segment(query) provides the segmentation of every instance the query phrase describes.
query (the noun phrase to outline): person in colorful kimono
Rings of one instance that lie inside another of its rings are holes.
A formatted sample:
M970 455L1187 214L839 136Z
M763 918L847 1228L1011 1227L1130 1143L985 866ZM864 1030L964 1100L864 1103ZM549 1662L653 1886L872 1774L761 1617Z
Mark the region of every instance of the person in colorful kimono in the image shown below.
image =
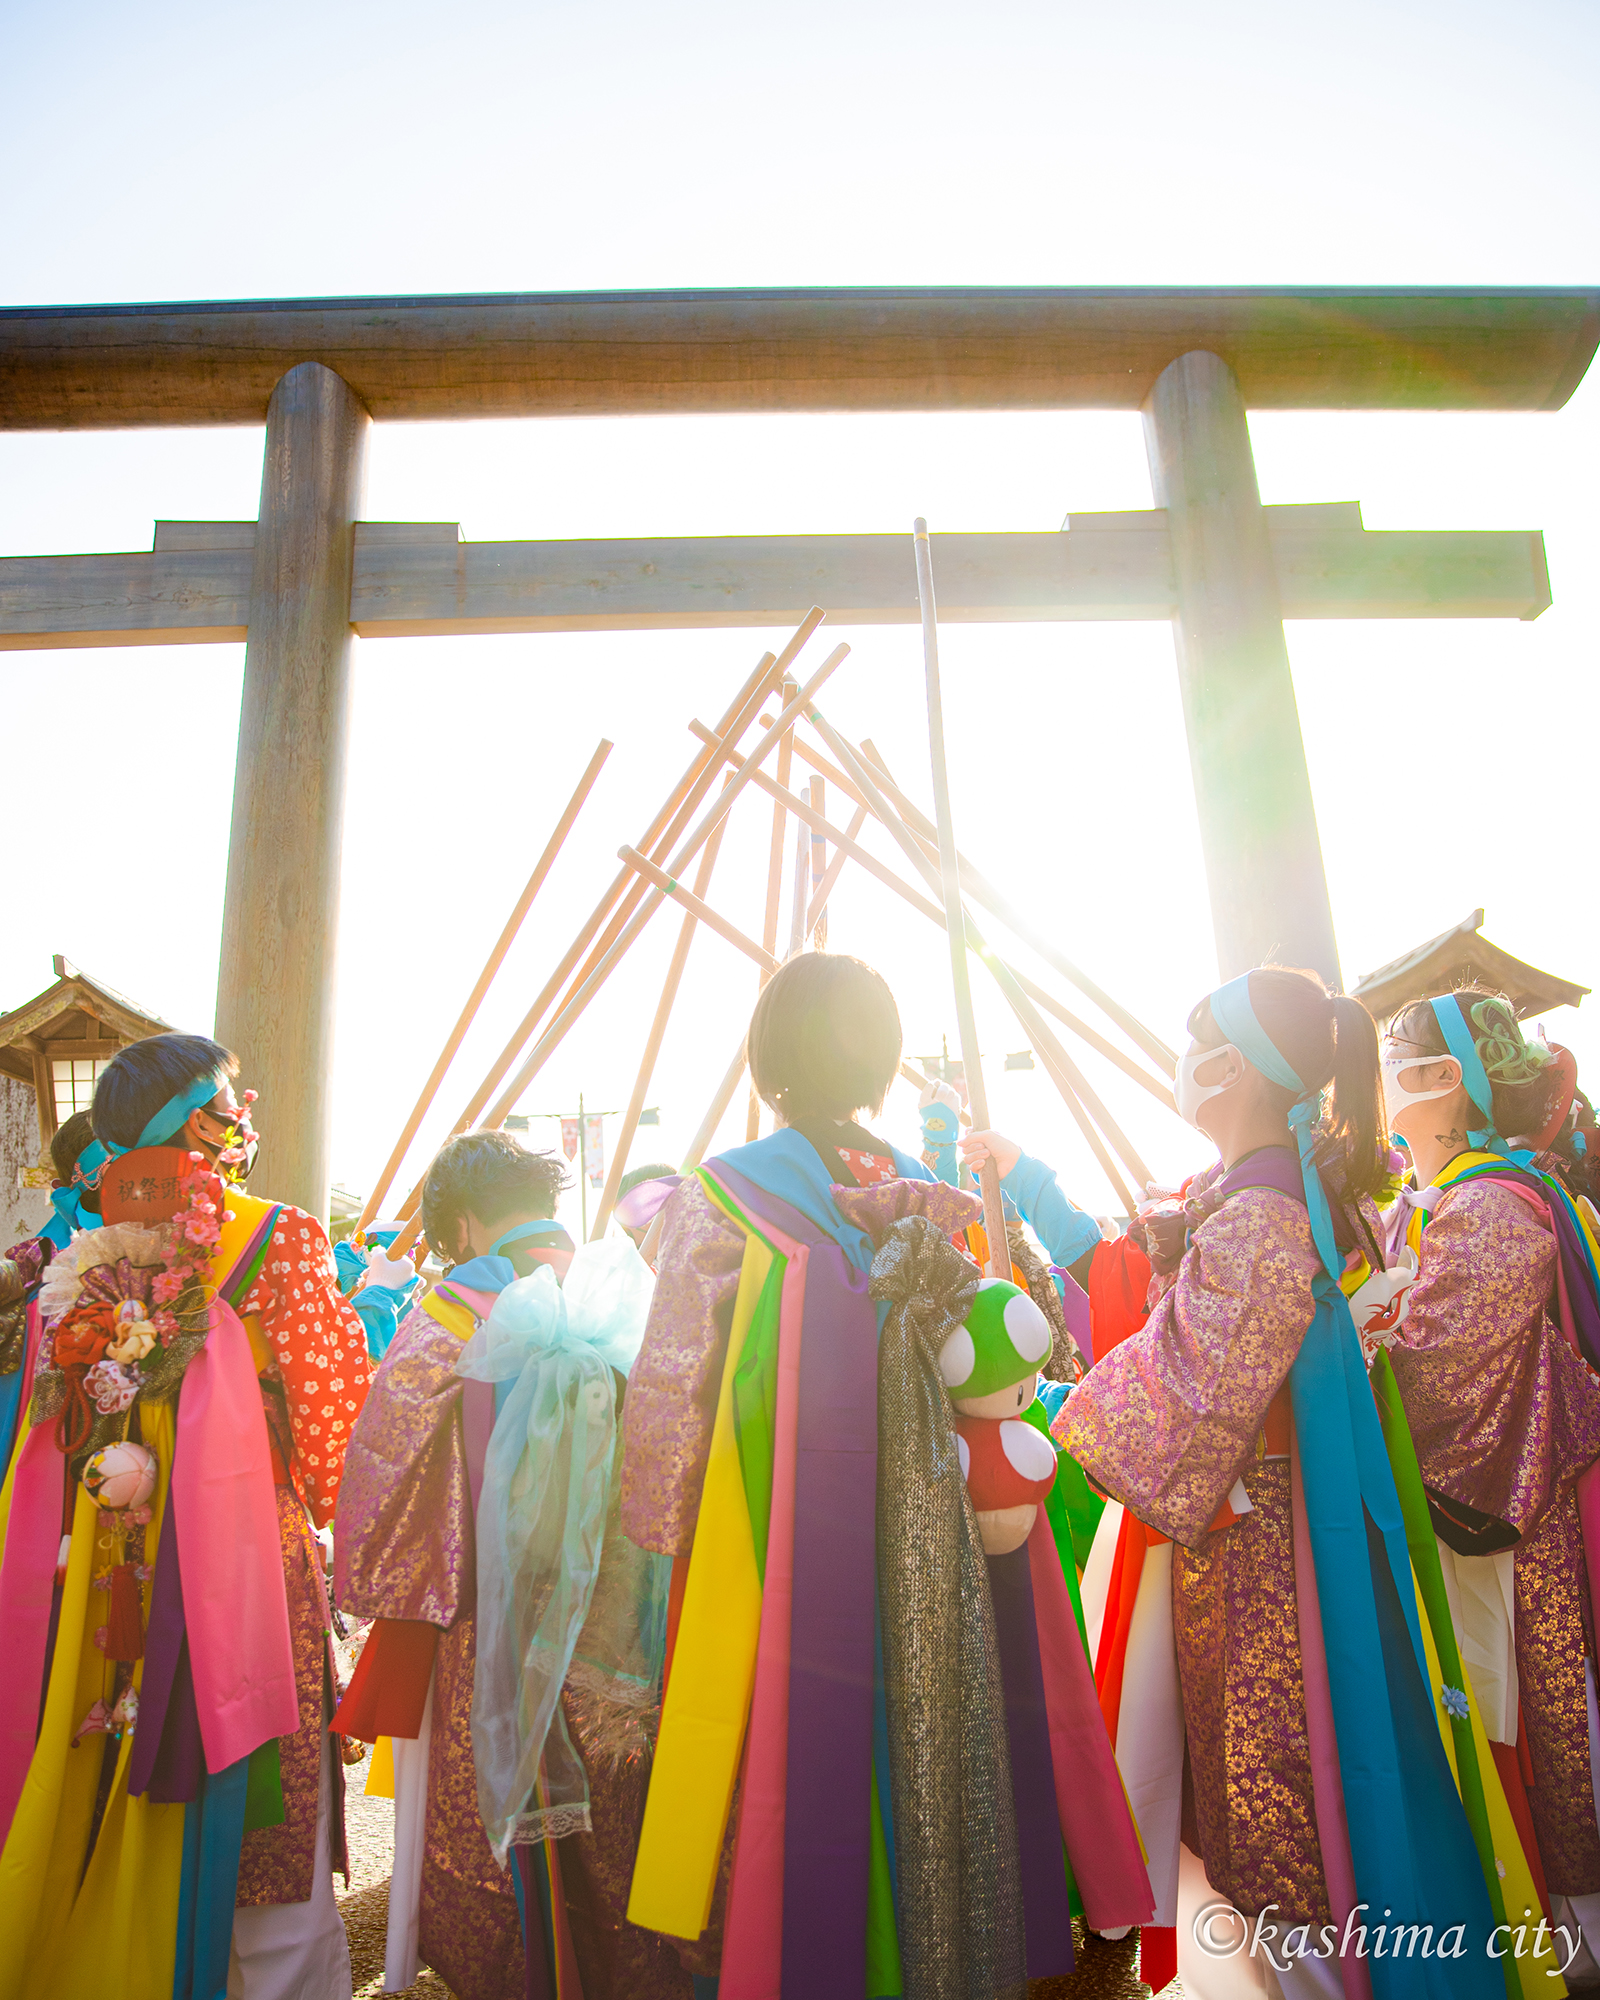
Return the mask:
M1075 1572L1043 1507L1024 1546L987 1559L961 1469L953 1412L938 1360L981 1286L978 1266L958 1247L982 1206L859 1121L879 1111L902 1057L899 1012L882 975L854 958L817 952L794 957L765 987L746 1037L752 1082L779 1122L771 1136L718 1155L685 1179L661 1211L655 1299L626 1405L621 1524L635 1544L673 1558L666 1695L630 1902L631 1918L686 1943L726 2000L775 1991L880 1996L929 1993L1020 1994L1026 1978L1070 1971L1074 1900L1096 1927L1141 1921L1151 1910L1149 1886L1098 1708L1074 1613Z
M1117 1594L1138 1593L1146 1563L1168 1575L1183 1729L1164 1758L1171 1785L1140 1814L1155 1873L1173 1869L1179 1810L1189 1860L1179 1872L1178 1966L1191 1993L1237 1992L1252 1966L1259 1990L1293 1995L1499 1995L1503 1974L1484 1948L1493 1923L1532 1901L1533 1887L1485 1750L1479 1759L1444 1597L1423 1573L1434 1547L1395 1397L1380 1416L1343 1285L1384 1266L1375 1199L1392 1191L1373 1022L1355 1000L1330 996L1315 975L1267 966L1230 981L1196 1005L1176 1083L1179 1111L1218 1145L1220 1161L1188 1186L1188 1244L1144 1325L1096 1364L1065 1402L1053 1431L1099 1487L1170 1544L1148 1552L1143 1532L1120 1537ZM1392 1967L1370 1923L1430 1925L1431 1952ZM1130 1641L1123 1700L1150 1676ZM1414 1563L1429 1615L1418 1614Z
M1596 1811L1593 1585L1600 1556L1600 1316L1595 1306L1593 1214L1569 1196L1548 1146L1567 1125L1576 1077L1543 1043L1526 1041L1505 995L1472 986L1410 1006L1395 1018L1382 1052L1390 1124L1409 1149L1413 1173L1393 1216L1399 1254L1420 1267L1395 1324L1389 1355L1405 1403L1478 1702L1512 1804L1526 1800L1547 1894L1581 1925L1591 1954L1600 1959L1600 1831Z
M331 1667L323 1562L313 1531L332 1520L347 1443L367 1390L367 1362L360 1324L339 1295L324 1227L304 1211L247 1194L236 1179L254 1155L249 1113L234 1096L235 1057L208 1037L168 1033L123 1048L100 1077L94 1099L99 1219L57 1252L45 1274L30 1429L0 1496L6 1542L0 1588L0 1996L14 2000L117 1991L133 2000L228 1992L252 2000L351 1993L351 1968L331 1872L345 1865L340 1767L326 1736Z
M651 1635L638 1631L642 1557L614 1532L603 1471L582 1482L604 1531L585 1619L613 1620L608 1671L557 1674L561 1703L552 1741L577 1745L582 1802L563 1814L533 1802L488 1830L482 1801L501 1792L480 1779L474 1740L498 1735L483 1715L486 1517L497 1483L507 1378L468 1374L472 1355L537 1272L564 1280L574 1264L574 1244L553 1213L566 1176L559 1158L530 1151L505 1131L481 1130L451 1138L429 1166L421 1192L424 1236L447 1273L409 1312L384 1355L351 1446L335 1534L335 1600L349 1616L375 1621L333 1727L358 1741L389 1740L396 1814L396 1854L390 1894L386 1986L399 1991L415 1980L419 1959L434 1967L459 2000L520 2000L524 1992L561 1996L579 1979L586 1999L690 2000L691 1982L668 1943L624 1921L660 1665L634 1662L631 1710L617 1698L620 1654L648 1651ZM533 1457L530 1474L572 1449L570 1438ZM620 1238L596 1250L623 1251L649 1283L632 1245ZM571 1564L549 1582L551 1592L572 1588Z
M76 1112L62 1124L51 1140L50 1151L55 1177L50 1216L37 1234L10 1247L0 1259L0 1474L7 1465L19 1439L27 1430L24 1413L31 1394L33 1371L42 1324L36 1304L45 1269L58 1250L66 1246L78 1230L98 1224L98 1210L83 1210L84 1189L74 1180L81 1155L95 1144L90 1112ZM95 1164L102 1155L95 1146Z

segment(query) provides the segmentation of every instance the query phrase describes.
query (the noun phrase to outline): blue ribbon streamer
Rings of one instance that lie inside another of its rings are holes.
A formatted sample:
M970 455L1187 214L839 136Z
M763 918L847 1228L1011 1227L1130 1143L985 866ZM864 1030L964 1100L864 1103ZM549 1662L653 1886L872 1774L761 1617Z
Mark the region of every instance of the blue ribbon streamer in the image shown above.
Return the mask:
M1323 1093L1307 1086L1262 1028L1250 1003L1247 973L1209 996L1212 1020L1243 1057L1271 1081L1300 1094L1287 1119L1297 1147L1310 1226L1323 1269L1313 1279L1314 1314L1290 1371L1291 1395L1323 1628L1344 1798L1358 1897L1369 1904L1368 1921L1466 1926L1470 1957L1461 1962L1369 1960L1375 2000L1436 1999L1504 2000L1499 1968L1476 1949L1493 1921L1475 1845L1444 1757L1437 1729L1400 1505L1349 1304L1338 1285L1344 1267L1313 1148Z

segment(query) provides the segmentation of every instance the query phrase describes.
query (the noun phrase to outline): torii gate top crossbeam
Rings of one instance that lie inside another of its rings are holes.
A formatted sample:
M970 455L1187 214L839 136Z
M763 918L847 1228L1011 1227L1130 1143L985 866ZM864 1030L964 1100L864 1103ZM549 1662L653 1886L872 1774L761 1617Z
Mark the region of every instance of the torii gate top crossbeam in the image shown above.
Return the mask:
M845 289L517 294L23 308L0 311L0 430L263 424L273 387L295 363L316 360L338 373L376 419L789 411L1140 408L1160 372L1182 353L1204 348L1227 362L1251 408L1555 410L1573 393L1600 341L1600 291L1580 288L1029 288Z

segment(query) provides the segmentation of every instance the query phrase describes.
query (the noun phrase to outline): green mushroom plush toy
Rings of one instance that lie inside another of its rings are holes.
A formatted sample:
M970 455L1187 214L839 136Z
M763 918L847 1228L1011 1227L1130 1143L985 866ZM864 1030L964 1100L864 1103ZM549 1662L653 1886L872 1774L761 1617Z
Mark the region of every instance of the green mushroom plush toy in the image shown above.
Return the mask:
M960 1460L987 1555L1005 1555L1020 1547L1032 1532L1039 1504L1048 1496L1056 1475L1056 1454L1047 1437L1020 1417L1036 1396L1039 1368L1050 1352L1053 1336L1048 1319L1028 1293L1006 1280L987 1278L981 1282L965 1322L948 1336L939 1353L940 1373L953 1402Z

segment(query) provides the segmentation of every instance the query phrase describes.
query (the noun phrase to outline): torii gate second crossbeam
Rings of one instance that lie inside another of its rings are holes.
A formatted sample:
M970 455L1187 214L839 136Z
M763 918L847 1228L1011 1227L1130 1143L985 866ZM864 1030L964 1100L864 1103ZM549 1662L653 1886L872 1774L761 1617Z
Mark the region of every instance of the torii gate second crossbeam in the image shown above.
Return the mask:
M453 524L379 524L360 519L370 419L756 409L1141 408L1157 507L1140 515L1070 516L1064 534L937 537L944 618L1172 618L1220 966L1225 977L1271 952L1338 977L1337 954L1282 624L1284 616L1536 616L1550 600L1539 534L1365 534L1356 507L1263 508L1250 449L1245 408L1557 409L1578 385L1600 338L1600 294L1575 290L1064 290L603 294L26 309L0 312L0 429L266 423L262 503L257 523L161 523L150 553L0 561L0 649L247 639L217 1023L272 1103L272 1183L315 1214L326 1207L328 1094L351 635L788 623L814 601L845 622L909 622L917 615L909 544L901 537L815 537L634 543L461 544Z

